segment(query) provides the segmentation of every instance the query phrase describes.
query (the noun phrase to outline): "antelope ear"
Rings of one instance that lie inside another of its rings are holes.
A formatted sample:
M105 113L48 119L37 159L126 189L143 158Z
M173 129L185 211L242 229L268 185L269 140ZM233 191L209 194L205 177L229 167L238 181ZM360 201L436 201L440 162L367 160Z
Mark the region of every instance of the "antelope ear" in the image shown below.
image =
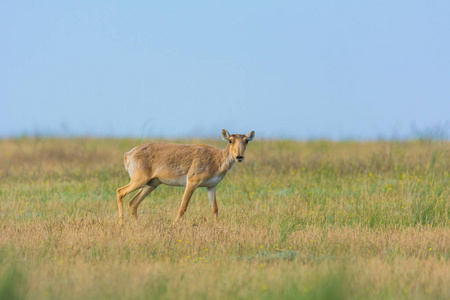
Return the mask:
M224 140L228 140L230 136L229 132L225 129L223 129L222 132L222 139Z
M253 140L255 136L255 132L253 131L249 132L246 136L246 137L248 141L252 141Z

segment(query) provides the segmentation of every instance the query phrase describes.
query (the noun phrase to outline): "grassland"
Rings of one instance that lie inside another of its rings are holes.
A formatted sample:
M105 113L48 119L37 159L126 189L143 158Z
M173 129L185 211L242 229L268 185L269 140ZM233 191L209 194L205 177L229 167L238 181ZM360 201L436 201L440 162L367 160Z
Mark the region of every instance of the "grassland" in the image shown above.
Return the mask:
M25 139L0 140L0 299L299 299L450 299L450 191L450 143L422 141L400 142L331 142L255 141L249 145L245 163L235 165L218 187L219 224L215 224L205 190L197 190L183 219L175 226L171 226L179 206L184 189L161 186L139 206L140 223L134 225L126 209L126 225L119 226L115 190L129 182L122 159L124 153L143 141L119 139ZM204 143L224 147L223 141L177 141L175 142Z

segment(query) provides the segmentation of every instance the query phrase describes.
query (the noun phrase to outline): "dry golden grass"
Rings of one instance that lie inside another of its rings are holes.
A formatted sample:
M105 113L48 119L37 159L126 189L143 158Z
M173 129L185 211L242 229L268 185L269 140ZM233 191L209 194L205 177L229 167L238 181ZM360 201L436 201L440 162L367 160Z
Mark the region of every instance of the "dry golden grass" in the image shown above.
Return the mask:
M329 142L257 141L249 145L244 163L235 165L217 189L220 224L215 224L205 190L196 191L185 216L175 227L171 225L179 206L184 189L161 186L139 207L140 224L133 224L126 209L126 226L118 225L115 190L129 182L122 161L123 153L142 142L135 140L93 139L17 139L0 141L0 215L1 219L0 252L0 298L55 299L103 298L214 299L450 299L450 238L449 217L450 143L421 141L411 142ZM224 147L220 141L177 141L209 144Z

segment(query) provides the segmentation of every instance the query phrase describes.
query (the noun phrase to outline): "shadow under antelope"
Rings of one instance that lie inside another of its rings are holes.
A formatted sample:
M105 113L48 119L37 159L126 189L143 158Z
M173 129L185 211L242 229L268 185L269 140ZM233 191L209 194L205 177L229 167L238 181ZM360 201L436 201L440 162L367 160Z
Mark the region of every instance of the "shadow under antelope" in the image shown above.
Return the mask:
M244 156L248 142L254 140L255 132L251 131L247 135L235 134L230 135L228 130L222 129L222 138L229 142L224 150L206 145L188 145L165 143L145 143L132 149L124 155L124 163L131 179L129 184L117 190L117 200L120 224L124 224L123 215L123 198L128 194L140 188L140 191L129 201L130 212L134 219L137 220L137 209L140 203L154 190L161 184L172 186L182 186L186 187L178 214L175 220L174 224L182 217L186 210L192 195L197 187L207 187L210 204L216 221L218 221L218 209L216 199L216 186L233 166L236 161L240 162L244 161Z

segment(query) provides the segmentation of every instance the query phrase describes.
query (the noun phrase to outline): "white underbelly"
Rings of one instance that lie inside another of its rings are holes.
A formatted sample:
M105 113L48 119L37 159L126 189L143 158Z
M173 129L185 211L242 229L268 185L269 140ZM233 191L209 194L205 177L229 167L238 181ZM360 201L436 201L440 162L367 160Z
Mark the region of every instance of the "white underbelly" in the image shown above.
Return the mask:
M182 177L174 178L157 178L158 182L159 183L171 186L186 186L187 182L187 176L180 176ZM203 182L198 186L200 187L213 187L217 185L223 178L223 176L219 177L212 177L209 179Z
M169 178L171 179L163 178L158 178L159 181L163 184L165 184L171 186L186 186L187 180L187 176L180 176L182 177L174 178Z
M212 177L199 185L201 187L213 187L217 185L223 178L223 176L221 177Z

